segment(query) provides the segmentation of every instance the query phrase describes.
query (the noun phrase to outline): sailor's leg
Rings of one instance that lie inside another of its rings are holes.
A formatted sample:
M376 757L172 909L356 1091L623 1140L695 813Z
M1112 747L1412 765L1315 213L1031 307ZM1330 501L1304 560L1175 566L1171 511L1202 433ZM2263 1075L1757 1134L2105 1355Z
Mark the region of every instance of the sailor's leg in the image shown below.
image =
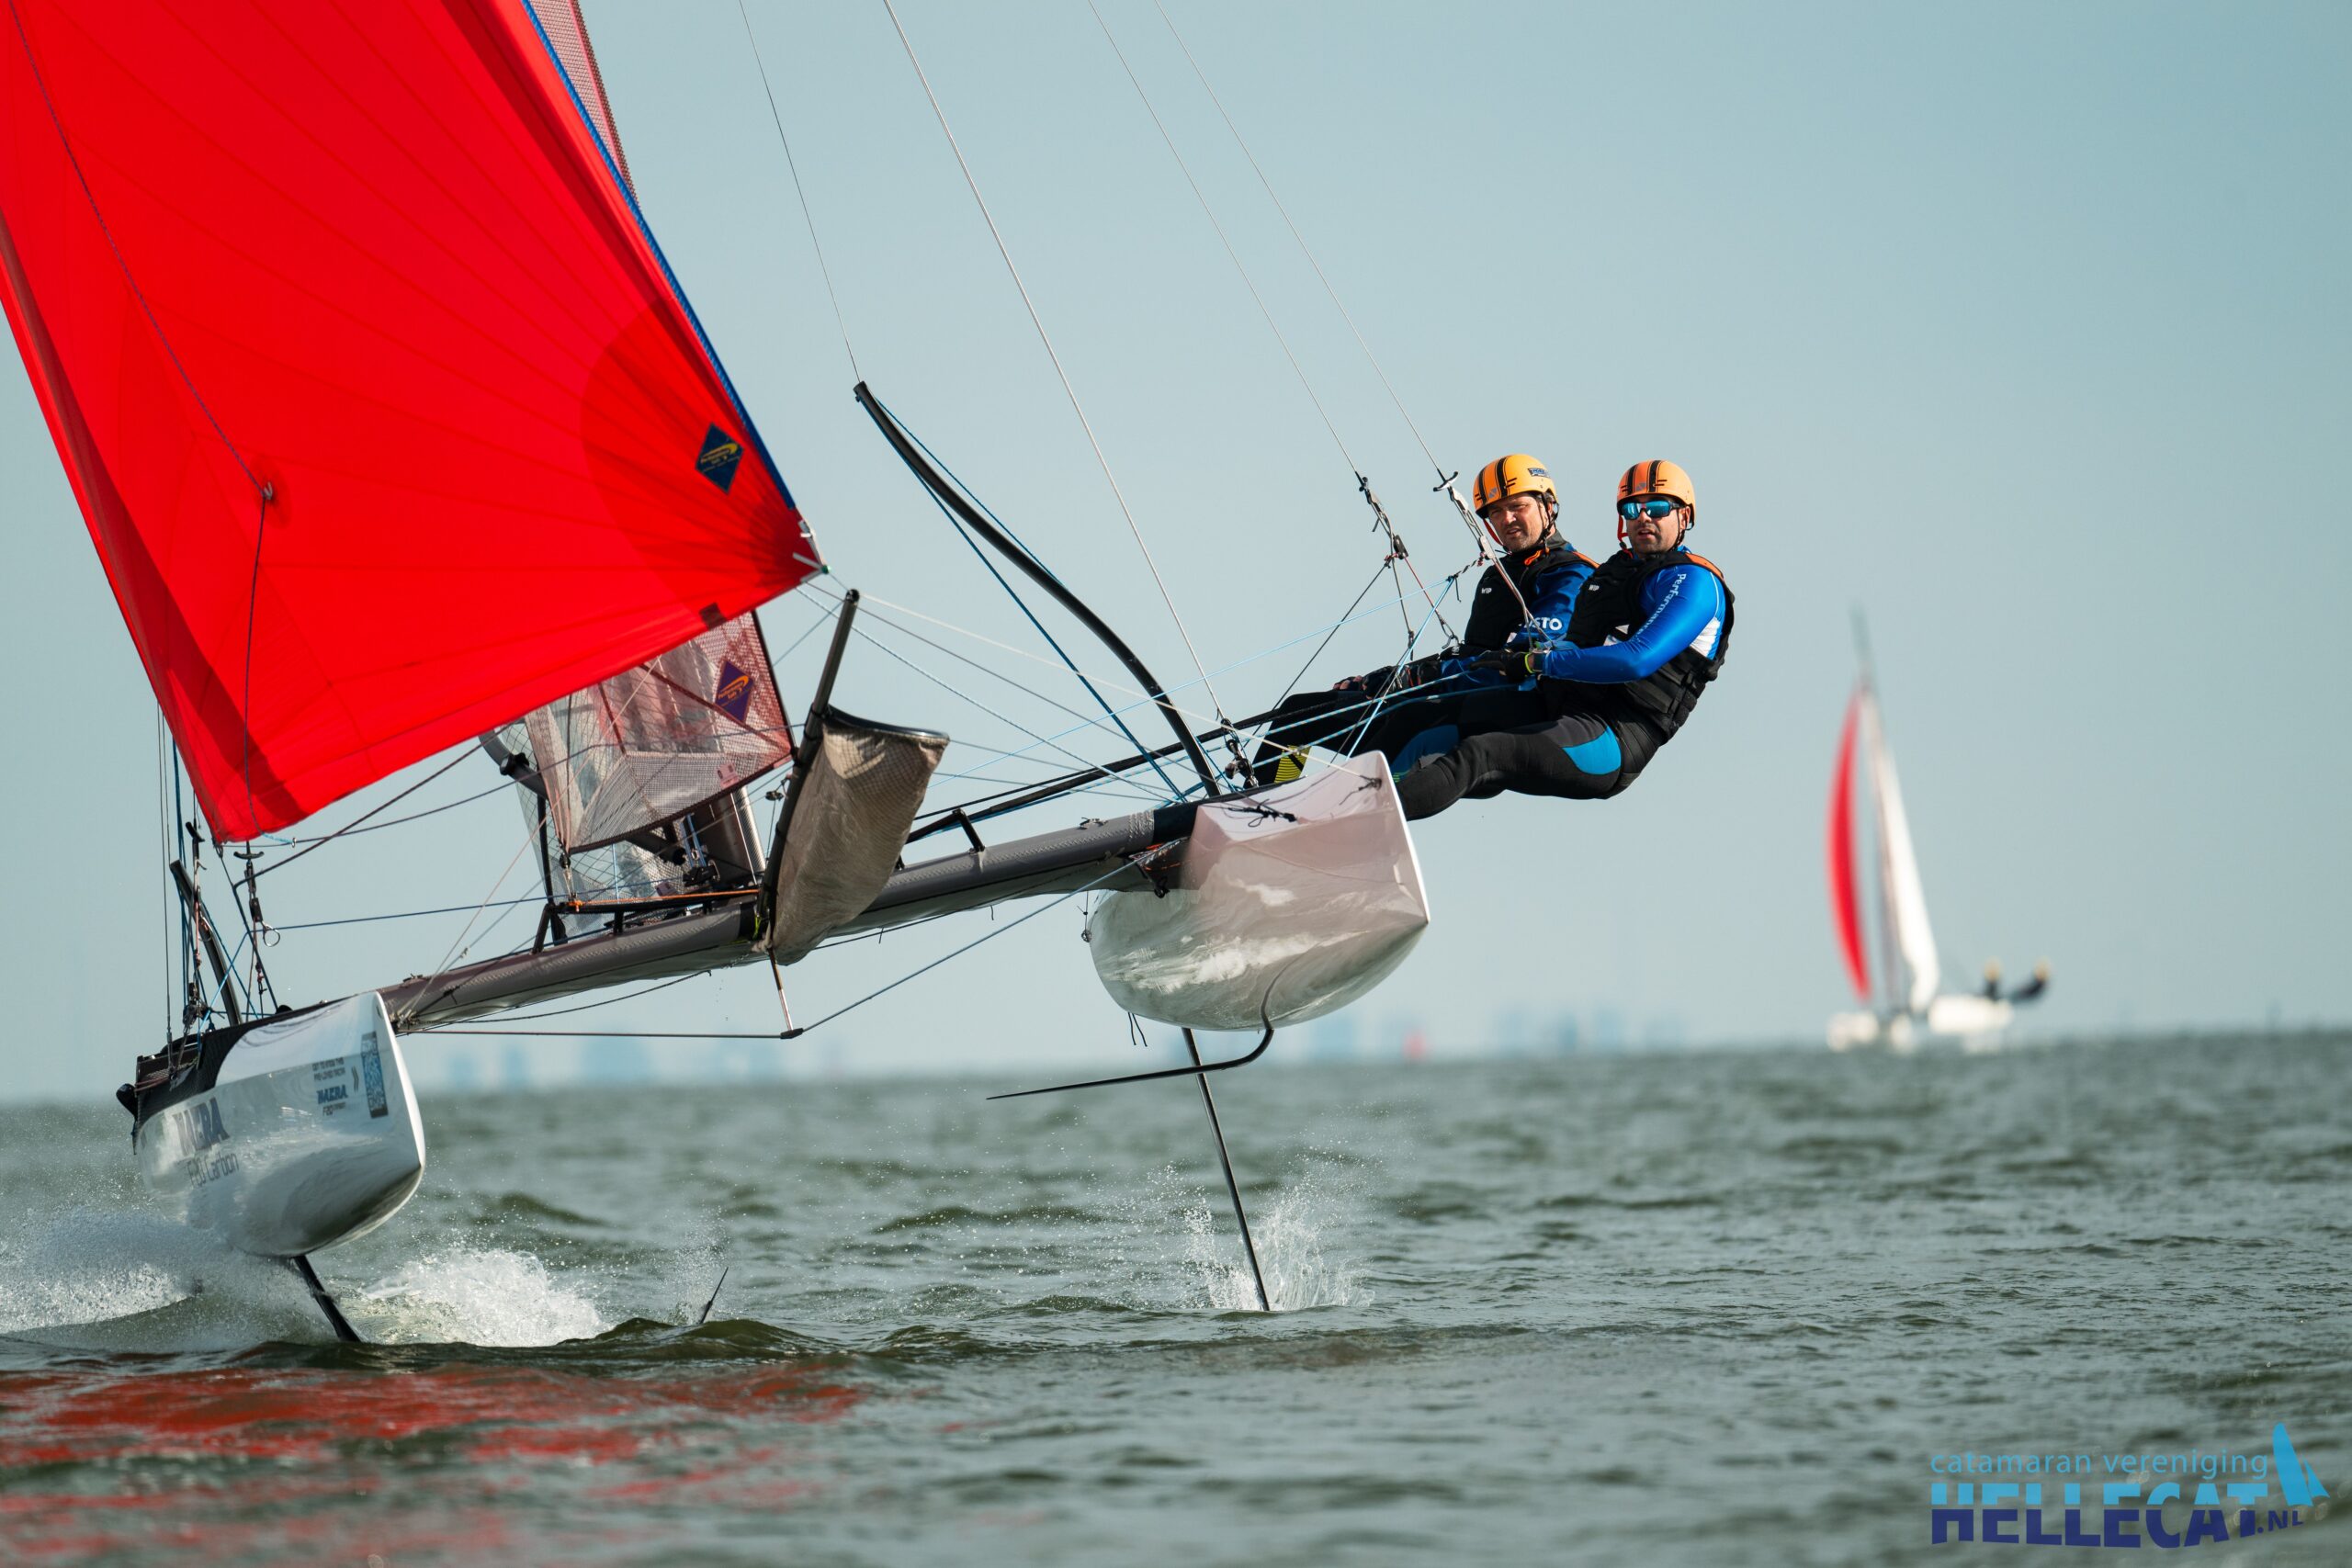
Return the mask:
M1359 705L1370 703L1369 693L1332 690L1295 693L1279 704L1252 760L1252 775L1259 784L1275 782L1275 771L1283 758L1315 743L1331 744L1330 732L1342 725L1342 709L1350 716L1361 715Z
M1400 774L1423 757L1453 749L1464 735L1481 731L1515 729L1548 721L1548 709L1536 694L1508 689L1476 689L1428 695L1417 693L1414 698L1387 706L1350 750L1353 756L1377 750L1389 759L1392 772Z
M1616 734L1606 723L1589 715L1571 712L1538 727L1470 734L1442 753L1418 759L1397 782L1400 800L1408 819L1419 819L1439 813L1464 797L1487 798L1505 791L1567 798L1600 798L1614 793L1620 784L1624 760Z

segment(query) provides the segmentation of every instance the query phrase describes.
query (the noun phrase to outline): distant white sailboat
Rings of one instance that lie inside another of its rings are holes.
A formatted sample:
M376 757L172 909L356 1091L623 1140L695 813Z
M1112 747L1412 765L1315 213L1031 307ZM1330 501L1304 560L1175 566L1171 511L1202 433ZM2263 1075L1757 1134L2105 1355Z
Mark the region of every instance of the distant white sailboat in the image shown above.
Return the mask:
M1827 1022L1827 1043L1832 1050L1880 1047L1904 1053L1928 1042L1956 1042L1964 1051L2000 1049L2018 1002L2034 999L2047 986L2048 965L2037 964L2033 978L2007 996L2000 995L1998 964L1988 964L1983 990L1938 995L1941 971L1895 766L1885 737L1865 634L1858 616L1856 631L1860 669L1842 728L1829 803L1827 861L1834 931L1858 1000L1869 1010L1834 1013ZM1858 744L1874 807L1878 844L1876 968L1864 933L1860 860L1855 852L1854 776Z

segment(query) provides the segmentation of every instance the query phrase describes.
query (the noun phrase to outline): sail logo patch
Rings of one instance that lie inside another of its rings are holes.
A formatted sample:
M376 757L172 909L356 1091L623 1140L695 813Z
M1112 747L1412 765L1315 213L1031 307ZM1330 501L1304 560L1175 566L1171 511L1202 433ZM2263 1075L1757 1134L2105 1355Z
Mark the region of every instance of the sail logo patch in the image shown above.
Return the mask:
M208 1099L194 1102L175 1114L172 1125L173 1139L181 1156L198 1154L225 1140L228 1135L217 1100Z
M363 1084L371 1119L386 1116L389 1112L388 1098L379 1051L374 1035L371 1032L366 1038L367 1045L360 1058Z
M696 460L697 470L723 491L729 491L742 454L742 446L714 423L708 429Z
M730 660L723 660L718 673L718 687L711 705L739 724L746 724L752 694L752 677Z

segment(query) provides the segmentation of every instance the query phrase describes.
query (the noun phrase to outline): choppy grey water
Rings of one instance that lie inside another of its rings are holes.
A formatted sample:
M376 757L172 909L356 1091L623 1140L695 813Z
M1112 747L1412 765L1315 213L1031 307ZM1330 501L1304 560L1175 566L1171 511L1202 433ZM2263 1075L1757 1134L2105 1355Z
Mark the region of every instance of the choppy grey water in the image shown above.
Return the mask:
M2282 1421L2339 1507L2211 1554L2286 1563L2352 1559L2340 1499L2352 1496L2351 1040L2062 1046L1996 1056L1863 1059L1773 1053L1246 1070L1217 1085L1281 1311L1255 1314L1195 1092L1183 1083L987 1105L989 1082L888 1082L439 1099L425 1105L432 1162L424 1191L390 1226L319 1260L372 1347L332 1346L289 1279L221 1256L138 1197L119 1111L0 1111L0 1555L17 1562L503 1563L1364 1562L1867 1563L2059 1552L1928 1543L1930 1460L1940 1453L2259 1451ZM723 1263L731 1271L710 1324L685 1327Z

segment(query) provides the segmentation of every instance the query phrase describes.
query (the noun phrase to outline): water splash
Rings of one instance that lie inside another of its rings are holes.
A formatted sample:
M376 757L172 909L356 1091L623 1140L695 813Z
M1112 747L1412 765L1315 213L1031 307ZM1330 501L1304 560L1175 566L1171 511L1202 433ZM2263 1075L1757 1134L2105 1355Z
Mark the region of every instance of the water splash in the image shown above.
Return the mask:
M142 1349L233 1348L265 1337L301 1337L315 1318L298 1286L276 1265L225 1250L214 1239L172 1218L148 1213L67 1210L32 1215L23 1227L0 1238L0 1333L96 1348Z
M1359 1280L1355 1260L1339 1255L1334 1245L1349 1230L1362 1189L1352 1171L1311 1159L1270 1204L1252 1204L1251 1231L1273 1311L1368 1304L1371 1297ZM1198 1194L1195 1183L1168 1166L1156 1174L1152 1188L1162 1200L1181 1196L1183 1244L1176 1267L1179 1305L1223 1312L1257 1310L1260 1303L1255 1284L1227 1207Z
M216 1239L173 1218L147 1213L67 1210L38 1215L0 1240L0 1333L75 1347L149 1351L243 1348L262 1341L320 1339L326 1328L301 1288L280 1264L224 1249ZM611 1325L576 1281L553 1275L540 1260L516 1251L458 1245L414 1257L372 1285L336 1265L340 1255L324 1255L322 1271L364 1337L379 1342L459 1342L504 1347L541 1346L596 1335Z
M396 1343L464 1343L498 1347L534 1347L594 1337L612 1325L574 1279L555 1276L539 1258L510 1249L450 1246L411 1258L384 1280L342 1294L343 1304L361 1334L369 1339Z

